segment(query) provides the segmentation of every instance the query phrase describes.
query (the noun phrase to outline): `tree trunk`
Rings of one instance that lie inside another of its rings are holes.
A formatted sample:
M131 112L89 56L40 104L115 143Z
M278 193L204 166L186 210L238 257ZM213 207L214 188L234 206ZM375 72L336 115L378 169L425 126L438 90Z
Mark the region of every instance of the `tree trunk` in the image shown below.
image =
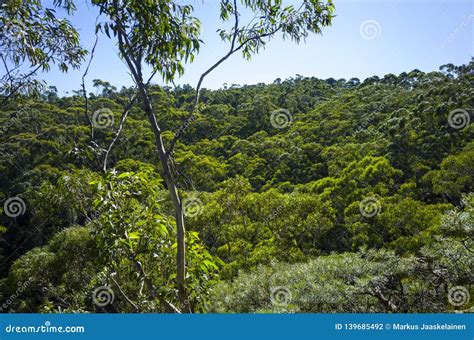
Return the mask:
M171 174L169 167L168 156L165 149L159 126L146 90L142 81L138 81L138 85L140 94L144 103L144 109L148 117L154 133L155 142L163 170L163 176L166 184L169 191L175 214L177 230L177 274L178 294L181 310L184 312L190 312L190 307L187 298L185 283L186 270L185 257L185 236L184 213L181 199L180 199L177 186Z
M170 194L171 201L174 209L177 229L177 274L178 296L181 311L186 313L191 311L187 298L185 279L186 275L185 252L185 237L184 214L181 200L178 191L177 186L172 176L169 168L168 155L166 152L161 134L161 130L158 124L141 72L141 59L136 60L126 52L132 48L128 41L127 36L123 29L121 22L118 21L118 44L123 58L126 62L131 72L138 89L139 94L143 101L143 108L148 117L154 134L156 147L158 152L163 171L163 176Z

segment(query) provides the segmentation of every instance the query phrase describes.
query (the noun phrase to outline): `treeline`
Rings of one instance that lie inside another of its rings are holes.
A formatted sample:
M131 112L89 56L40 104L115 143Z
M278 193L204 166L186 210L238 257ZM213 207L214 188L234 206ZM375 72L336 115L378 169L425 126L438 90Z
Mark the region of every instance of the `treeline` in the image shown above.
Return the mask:
M438 72L425 73L418 70L382 78L325 80L300 76L266 85L227 86L220 90L202 90L199 112L192 122L187 121L195 90L189 86L168 87L150 86L151 99L164 129L181 133L170 165L184 195L187 224L187 257L189 305L194 312L441 312L472 309L473 260L474 147L471 121L474 96L474 62L462 66L443 65ZM163 301L176 302L174 220L161 176L153 135L139 101L130 109L121 132L113 143L134 88L117 89L106 81L96 80L86 102L80 91L69 96L59 97L55 88L48 88L38 97L24 97L4 105L0 112L0 193L2 197L0 305L5 312L128 312L165 311ZM164 133L165 143L173 141L173 133Z

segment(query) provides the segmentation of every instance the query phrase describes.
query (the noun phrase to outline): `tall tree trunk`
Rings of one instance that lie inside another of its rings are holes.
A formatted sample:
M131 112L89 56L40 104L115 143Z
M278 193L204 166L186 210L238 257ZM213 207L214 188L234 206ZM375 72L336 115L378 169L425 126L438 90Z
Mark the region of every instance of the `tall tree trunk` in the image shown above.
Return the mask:
M163 170L163 176L169 192L175 215L177 230L177 272L178 298L183 312L190 312L190 307L187 301L187 298L185 282L186 268L185 257L185 234L184 213L181 199L179 195L177 186L171 174L169 167L168 156L165 149L161 133L161 130L156 119L152 105L149 99L148 94L141 78L138 83L139 90L144 104L144 109L148 117L154 133L155 142Z
M118 45L123 58L127 64L138 89L140 97L143 101L143 108L149 119L154 134L156 147L158 152L163 171L163 177L170 194L171 201L174 209L177 231L177 275L178 297L181 311L186 313L191 311L187 298L185 280L186 274L185 251L185 236L184 213L182 203L179 195L177 186L170 171L168 159L170 158L165 149L161 133L147 90L147 86L144 82L141 70L141 66L142 62L141 57L135 58L126 52L132 49L120 20L117 21L118 33Z

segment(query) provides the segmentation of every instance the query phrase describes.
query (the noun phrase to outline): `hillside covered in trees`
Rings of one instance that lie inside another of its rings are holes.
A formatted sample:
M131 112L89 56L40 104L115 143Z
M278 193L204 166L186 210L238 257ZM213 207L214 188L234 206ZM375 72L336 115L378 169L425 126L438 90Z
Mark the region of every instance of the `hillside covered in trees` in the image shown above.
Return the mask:
M150 97L166 131L182 131L171 158L170 168L184 199L187 260L187 301L192 312L425 312L472 311L473 257L474 152L472 119L474 62L465 66L443 65L438 72L425 73L418 70L365 79L319 79L300 76L267 84L234 85L215 91L203 89L197 118L182 128L193 102L194 89L189 86L168 87L150 86ZM153 136L139 99L131 108L125 121L123 113L134 91L130 87L119 90L107 82L98 80L86 103L81 93L60 98L55 88L47 88L38 96L21 96L18 100L5 102L0 111L1 134L0 155L1 232L0 305L5 312L168 312L177 304L175 220L162 177ZM172 143L174 133L163 134L165 145Z

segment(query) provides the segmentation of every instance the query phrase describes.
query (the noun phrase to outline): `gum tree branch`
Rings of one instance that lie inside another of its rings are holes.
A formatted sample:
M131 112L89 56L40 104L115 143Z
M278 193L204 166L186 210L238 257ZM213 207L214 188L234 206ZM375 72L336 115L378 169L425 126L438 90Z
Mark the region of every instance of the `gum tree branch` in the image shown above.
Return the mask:
M235 45L238 34L241 30L239 30L239 14L237 10L237 1L234 0L234 30L229 51L220 59L201 75L197 84L195 92L195 100L189 115L186 117L185 122L178 130L173 138L167 151L168 157L172 152L177 142L188 126L195 118L195 112L200 100L200 94L201 88L204 78L234 54L246 46L249 42L271 36L277 33L283 27L280 25L275 29L269 32L250 37L246 39L236 47Z
M95 51L98 41L98 33L96 32L95 36L95 40L91 52L91 56L87 65L84 73L82 76L82 86L81 84L84 99L85 101L85 116L90 129L91 141L95 143L94 128L93 123L90 116L89 115L89 104L88 97L85 85L85 78L87 75L93 59L94 57Z
M116 132L114 137L106 151L104 158L103 165L103 171L106 172L107 170L107 163L109 155L112 149L119 137L122 131L127 118L130 111L138 96L138 91L136 91L132 96L129 101L123 112L121 117L119 126ZM156 73L156 71L154 71L149 78L145 86L148 87L151 81Z
M114 137L110 143L107 149L104 157L103 166L103 171L106 172L107 170L107 163L109 155L114 145L118 139L122 131L127 117L139 93L135 92L129 101L123 112L121 117L119 126L116 132Z
M1 104L3 105L4 104L19 91L20 91L23 86L26 85L22 82L25 81L29 78L35 75L38 70L43 66L41 65L39 65L27 74L23 76L21 80L20 79L18 85L11 90L2 100Z
M154 298L158 298L158 299L165 309L166 313L175 313L179 314L181 313L173 304L169 302L165 299L159 294L158 295L152 283L146 274L142 265L138 260L133 259L134 266L141 276L150 293L150 295Z
M115 279L112 276L110 277L114 283L117 287L119 291L128 303L132 305L137 313L139 311L139 307L127 296L121 287Z

